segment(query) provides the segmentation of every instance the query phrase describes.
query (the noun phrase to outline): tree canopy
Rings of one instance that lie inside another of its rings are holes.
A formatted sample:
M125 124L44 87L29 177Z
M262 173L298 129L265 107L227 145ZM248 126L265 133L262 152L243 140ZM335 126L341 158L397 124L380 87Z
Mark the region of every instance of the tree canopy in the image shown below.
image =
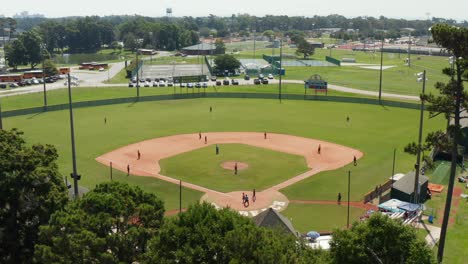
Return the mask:
M37 241L39 226L48 222L50 216L54 211L62 209L68 200L66 187L58 171L56 161L58 157L56 149L50 145L36 145L28 146L22 137L22 132L14 129L10 131L0 130L0 263L28 263L33 256L34 246Z
M160 230L159 235L152 239L145 259L145 263L324 263L318 260L324 260L326 256L324 252L317 252L297 242L294 236L258 227L249 219L240 215L236 212L226 208L219 211L208 203L191 205L187 211L174 218L168 219Z
M41 227L39 242L36 246L35 260L41 263L130 263L140 260L141 255L146 251L148 240L155 235L162 224L164 211L163 202L153 194L144 192L138 187L131 187L126 184L114 182L101 184L78 200L69 203L64 210L55 212L51 217L49 224Z
M219 74L223 74L227 71L229 73L234 73L241 65L240 61L233 56L228 54L223 54L225 55L220 55L216 56L214 60L215 66L215 71Z
M423 240L418 239L415 230L409 226L403 225L401 221L391 219L385 215L378 213L374 213L366 222L355 222L349 230L334 230L332 240L330 243L330 252L334 263L365 264L367 263L372 264L376 263L389 264L397 263L420 264L426 264L435 263L434 258L431 251Z
M215 54L225 54L226 48L224 43L222 39L216 39L215 44Z

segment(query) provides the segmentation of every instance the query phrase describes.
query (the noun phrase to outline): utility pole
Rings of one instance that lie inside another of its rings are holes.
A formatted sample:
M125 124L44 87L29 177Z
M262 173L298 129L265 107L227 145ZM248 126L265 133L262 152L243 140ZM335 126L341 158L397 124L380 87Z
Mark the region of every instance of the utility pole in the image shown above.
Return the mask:
M420 203L419 202L419 177L420 169L421 155L422 141L422 137L424 110L424 100L421 96L420 113L420 117L419 132L418 141L417 160L415 166L415 173L414 194L414 198L413 202L416 204ZM425 96L424 95L425 91L426 75L426 71L425 69L422 73L418 73L418 81L423 81L422 96Z
M383 54L384 40L384 32L382 32L381 50L380 51L380 72L379 89L379 103L381 104L382 87L382 83L383 65ZM374 46L375 48L375 45Z
M137 47L136 54L136 62L137 78L137 87L136 85L137 91L137 97L138 99L140 95L139 90L140 85L138 84L140 84L139 73L139 62L138 58L139 50Z
M43 88L43 94L44 106L47 107L47 103L46 88L45 73L44 56L42 58L42 72Z
M347 227L349 230L349 226L350 212L350 181L351 171L348 171L348 196L347 200L348 199L347 216Z
M182 211L182 182L180 179L179 184L179 213L183 212Z
M408 48L408 67L411 67L411 32L409 32Z
M4 129L3 128L2 117L1 102L0 100L0 130Z
M396 153L396 149L395 147L393 154L393 160L392 173L391 178L392 176L392 188L393 186L393 178L395 173L395 169Z
M280 61L279 78L279 98L280 104L282 101L282 37L280 40Z
M71 80L70 73L68 73L68 88L69 102L70 124L71 137L72 151L72 159L73 171L71 175L74 181L74 199L78 199L79 195L78 188L78 180L80 180L81 176L77 174L76 157L75 143L74 134L74 125L73 114L72 103L71 84Z

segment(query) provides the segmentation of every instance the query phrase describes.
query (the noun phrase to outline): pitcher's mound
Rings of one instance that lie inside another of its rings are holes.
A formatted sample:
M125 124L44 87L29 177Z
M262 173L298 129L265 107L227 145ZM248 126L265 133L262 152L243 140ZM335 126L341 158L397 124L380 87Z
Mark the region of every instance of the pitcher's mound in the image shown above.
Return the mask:
M236 162L237 164L237 169L239 170L243 170L248 168L250 166L246 163L233 161L228 161L221 164L221 167L228 170L233 170L234 172L235 166Z

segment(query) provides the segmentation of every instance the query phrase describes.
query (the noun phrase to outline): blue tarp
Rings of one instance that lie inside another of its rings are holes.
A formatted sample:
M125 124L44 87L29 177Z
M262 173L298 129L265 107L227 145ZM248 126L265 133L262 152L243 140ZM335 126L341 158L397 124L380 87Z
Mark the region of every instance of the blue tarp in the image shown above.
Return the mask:
M399 199L391 199L379 205L379 209L383 209L383 210L392 212L397 213L408 211L412 212L417 210L420 209L420 205L416 204L414 204L398 200Z

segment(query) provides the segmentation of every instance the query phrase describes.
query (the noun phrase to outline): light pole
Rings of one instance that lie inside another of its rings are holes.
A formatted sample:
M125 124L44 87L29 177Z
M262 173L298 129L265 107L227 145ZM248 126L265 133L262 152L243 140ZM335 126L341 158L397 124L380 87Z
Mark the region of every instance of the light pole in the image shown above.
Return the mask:
M279 76L279 98L280 104L282 101L282 38L280 38L280 53Z
M47 102L46 89L45 72L45 64L44 66L45 58L45 43L41 44L42 66L42 71L43 89L43 94L44 106L47 107Z
M79 195L78 188L78 180L80 180L81 176L77 173L76 158L75 142L74 131L74 125L73 114L72 103L71 84L71 80L70 73L68 73L68 90L69 102L70 124L71 137L72 151L72 159L73 171L71 175L74 181L74 199L78 199Z
M3 128L2 117L1 102L0 100L0 130L4 129Z
M424 111L424 98L426 79L426 70L422 71L424 72L418 73L418 82L422 81L423 83L421 98L420 111L420 115L419 134L418 139L417 160L415 166L415 173L414 194L414 201L413 199L414 204L418 204L419 202L419 182L420 164L421 160L422 138L423 123Z
M348 171L348 195L347 193L348 197L347 214L347 227L349 230L349 226L350 210L350 181L351 171Z
M384 32L382 32L381 48L380 51L380 71L379 88L379 103L381 103L382 88L382 84L383 64L383 54L384 40L385 40L384 36Z
M136 62L137 84L136 86L137 90L137 98L139 98L140 94L139 90L140 84L139 86L140 81L139 76L139 63L138 58L139 50L137 46L136 55Z

